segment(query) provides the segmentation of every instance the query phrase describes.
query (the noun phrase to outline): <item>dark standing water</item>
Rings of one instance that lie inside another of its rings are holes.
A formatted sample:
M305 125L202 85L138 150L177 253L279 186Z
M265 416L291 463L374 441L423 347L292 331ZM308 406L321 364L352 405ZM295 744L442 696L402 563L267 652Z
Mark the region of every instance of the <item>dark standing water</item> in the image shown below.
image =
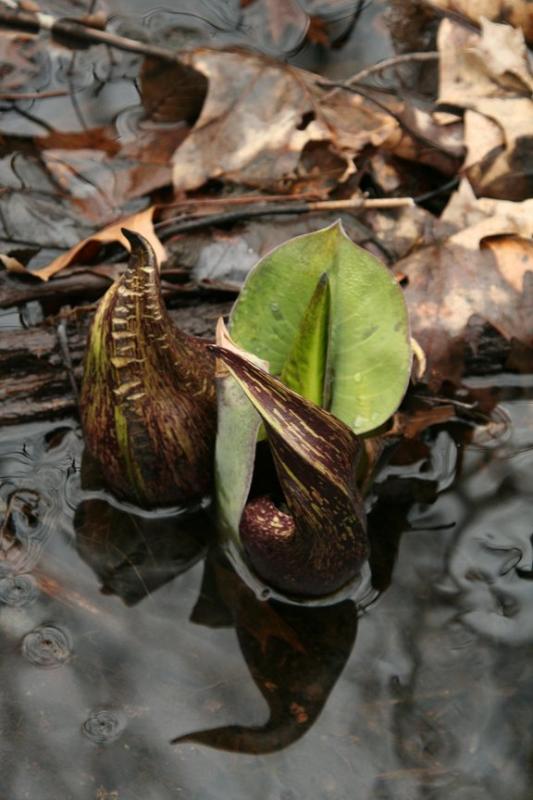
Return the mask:
M4 522L0 544L1 752L0 797L12 800L138 800L213 799L311 800L518 799L530 797L532 736L533 570L531 501L533 494L533 382L517 376L500 376L498 418L512 421L478 433L478 442L461 447L444 427L431 437L430 456L409 467L391 467L380 483L389 498L372 514L376 581L387 589L359 619L351 602L319 610L260 604L217 557L197 536L210 533L204 512L178 521L150 516L142 518L111 506L103 495L80 490L81 438L76 423L45 424L4 430L0 453L0 508Z

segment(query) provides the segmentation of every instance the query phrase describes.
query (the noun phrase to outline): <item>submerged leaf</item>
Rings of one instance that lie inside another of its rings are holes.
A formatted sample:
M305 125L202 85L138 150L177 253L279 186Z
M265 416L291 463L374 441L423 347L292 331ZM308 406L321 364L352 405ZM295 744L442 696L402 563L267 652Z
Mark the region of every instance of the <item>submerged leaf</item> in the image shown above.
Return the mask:
M258 575L270 585L284 592L295 595L318 596L332 594L357 575L367 555L365 515L356 487L355 474L361 448L360 443L347 426L330 414L304 399L238 353L224 348L213 348L227 367L263 420L288 512L278 508L270 497L263 496L251 500L243 511L239 531L242 545L250 563Z
M101 302L91 328L85 361L81 401L81 414L87 448L100 463L105 479L115 492L144 506L177 504L208 492L211 483L215 428L215 390L212 359L203 341L186 335L172 324L160 295L159 278L154 252L146 239L138 234L123 230L132 247L132 256L126 272L108 291Z
M325 229L293 239L270 253L252 270L234 307L230 321L230 332L237 345L269 362L272 374L290 382L293 388L302 391L301 378L293 379L296 347L299 360L312 359L319 370L323 369L319 358L311 355L317 343L309 334L309 309L316 301L312 299L322 275L326 272L329 289L329 323L315 327L327 341L321 344L327 348L327 368L324 372L325 407L357 433L364 433L381 425L398 407L408 383L411 361L408 316L402 292L393 276L375 257L352 242L339 223ZM313 396L306 395L308 399L316 399L316 389L312 389Z

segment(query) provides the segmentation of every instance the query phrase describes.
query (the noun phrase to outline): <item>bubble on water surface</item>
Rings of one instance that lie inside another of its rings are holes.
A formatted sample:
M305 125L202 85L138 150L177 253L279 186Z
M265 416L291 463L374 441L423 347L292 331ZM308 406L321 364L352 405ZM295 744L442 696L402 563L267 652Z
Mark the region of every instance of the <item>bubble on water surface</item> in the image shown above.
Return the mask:
M13 575L0 578L0 602L12 607L20 608L29 605L36 599L38 591L34 578L30 575Z
M22 653L33 665L51 668L58 667L68 661L71 655L72 647L68 634L63 630L53 625L43 625L36 628L25 636L22 643Z
M107 744L116 741L121 735L125 727L125 721L124 717L119 711L108 709L100 709L91 713L82 726L82 731L85 736L95 743L100 744Z

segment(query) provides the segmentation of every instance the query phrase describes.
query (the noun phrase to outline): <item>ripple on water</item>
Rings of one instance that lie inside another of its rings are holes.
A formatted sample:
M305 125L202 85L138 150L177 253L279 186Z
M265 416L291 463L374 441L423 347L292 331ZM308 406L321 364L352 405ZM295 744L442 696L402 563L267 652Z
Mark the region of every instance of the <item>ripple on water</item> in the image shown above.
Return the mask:
M0 602L12 607L22 608L31 604L36 598L38 594L38 589L34 578L30 575L12 575L0 578Z
M93 742L99 744L107 744L116 741L124 731L126 722L123 714L119 711L111 709L100 709L92 712L82 725L82 731L85 736Z
M69 635L62 629L54 625L42 625L27 633L22 642L22 655L34 665L49 668L56 668L67 662L71 655L72 647Z

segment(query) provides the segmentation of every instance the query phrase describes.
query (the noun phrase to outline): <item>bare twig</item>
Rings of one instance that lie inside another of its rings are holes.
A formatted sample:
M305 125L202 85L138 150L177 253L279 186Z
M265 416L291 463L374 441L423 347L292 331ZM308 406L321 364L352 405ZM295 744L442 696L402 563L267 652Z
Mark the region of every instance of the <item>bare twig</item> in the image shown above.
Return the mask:
M51 91L37 92L39 91L31 92L0 92L0 100L13 101L34 100L38 100L50 98L64 97L69 95L69 92L64 90L49 90Z
M302 192L289 195L285 194L248 194L232 196L210 197L187 197L176 200L164 206L165 209L182 207L223 206L236 206L247 205L255 203L260 203L280 201L310 201L319 200L321 196L314 192Z
M397 55L380 61L361 70L346 80L342 82L344 88L349 87L359 83L371 75L377 72L381 72L387 69L406 63L434 61L439 59L440 55L438 51L425 51L423 52L414 52ZM331 95L343 88L338 84L324 99L326 99Z
M284 204L265 204L258 207L252 207L187 219L180 218L161 221L154 226L158 233L164 234L165 239L178 234L214 225L228 224L255 217L288 215L315 212L351 210L349 211L366 210L373 208L395 208L415 205L413 199L409 197L368 199L356 197L345 200L333 200L306 202L288 202Z
M7 27L32 33L47 31L52 34L86 43L99 44L104 44L123 51L136 53L140 55L152 57L173 63L180 63L178 54L171 50L118 35L82 24L75 21L60 19L51 15L38 12L14 11L0 9L0 24Z

